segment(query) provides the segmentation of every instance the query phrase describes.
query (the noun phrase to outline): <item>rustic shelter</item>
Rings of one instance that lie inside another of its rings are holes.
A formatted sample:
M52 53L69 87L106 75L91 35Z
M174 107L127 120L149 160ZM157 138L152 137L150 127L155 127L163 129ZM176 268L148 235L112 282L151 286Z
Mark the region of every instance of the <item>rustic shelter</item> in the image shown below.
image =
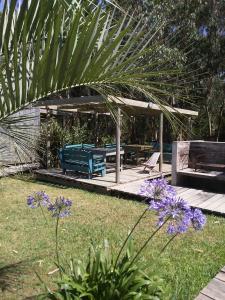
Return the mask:
M199 113L196 111L183 109L162 105L158 105L151 102L138 101L136 100L118 97L108 96L107 102L103 96L99 95L97 96L85 96L72 98L62 99L54 99L39 101L35 103L35 107L36 106L43 108L63 111L76 112L104 113L110 113L110 108L116 113L112 113L112 117L116 120L116 183L120 183L120 152L121 146L120 142L121 130L121 112L122 112L130 116L133 115L141 115L150 116L154 115L159 117L160 129L159 139L160 145L160 161L159 166L160 172L162 172L163 162L163 121L165 113L169 113L176 114L181 116L184 115L189 118L196 117Z

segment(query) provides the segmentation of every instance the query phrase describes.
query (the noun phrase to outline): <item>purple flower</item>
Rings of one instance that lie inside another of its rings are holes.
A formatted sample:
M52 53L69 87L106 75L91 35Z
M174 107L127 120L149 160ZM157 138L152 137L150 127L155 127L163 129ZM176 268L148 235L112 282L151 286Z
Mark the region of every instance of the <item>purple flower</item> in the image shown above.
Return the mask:
M195 230L202 230L204 226L206 223L206 218L200 209L194 209L192 212L192 226L193 226Z
M201 210L197 209L191 209L187 202L180 198L173 197L171 198L165 198L159 201L151 201L150 204L149 209L157 212L158 218L157 226L162 226L166 221L167 225L167 233L172 234L183 233L187 231L191 225L192 225L195 230L199 230L203 228L206 222L206 219Z
M37 191L39 192L34 192L33 194L28 196L27 199L27 205L31 208L38 208L40 206L46 207L49 206L50 202L49 196L43 191Z
M176 191L175 190L171 185L169 185L166 179L162 178L163 179L145 180L144 182L141 186L140 189L139 194L147 198L153 199L156 200L160 200L164 198L171 198L175 196L176 195Z
M52 212L52 217L58 217L60 218L67 217L71 214L70 210L72 205L72 201L68 199L63 198L65 197L59 196L61 197L56 198L55 203L48 206L48 210Z
M173 197L171 198L165 198L159 201L151 201L149 208L151 210L153 210L157 212L158 216L158 220L157 224L158 226L162 226L166 221L167 223L167 233L170 234L183 233L187 231L191 223L192 214L191 209L188 204L187 202L180 198Z

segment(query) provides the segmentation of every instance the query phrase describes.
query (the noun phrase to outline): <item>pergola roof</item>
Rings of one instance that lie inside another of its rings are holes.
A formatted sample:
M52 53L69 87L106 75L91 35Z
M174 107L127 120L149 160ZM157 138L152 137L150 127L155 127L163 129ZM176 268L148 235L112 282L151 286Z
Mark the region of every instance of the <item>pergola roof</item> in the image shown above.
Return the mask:
M46 108L46 106L51 109L64 111L75 112L94 112L105 113L109 112L109 108L105 99L105 98L99 95L100 96L84 96L71 98L44 100L35 102L35 106ZM149 115L158 115L162 112L168 112L182 115L191 116L198 116L198 112L196 111L178 108L172 107L165 105L158 105L151 102L147 102L136 100L119 97L108 96L108 104L114 104L118 105L121 109L129 114L136 115L140 114Z

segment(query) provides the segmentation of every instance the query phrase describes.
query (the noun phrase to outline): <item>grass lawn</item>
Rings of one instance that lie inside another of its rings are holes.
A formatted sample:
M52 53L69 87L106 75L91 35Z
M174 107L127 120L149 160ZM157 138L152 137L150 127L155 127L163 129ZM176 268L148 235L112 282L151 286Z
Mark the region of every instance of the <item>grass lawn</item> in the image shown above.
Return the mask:
M3 276L7 281L12 280L10 287L12 292L6 292L0 293L0 299L21 299L38 293L41 289L40 282L35 274L36 270L47 283L58 274L47 274L55 269L54 260L54 221L49 216L47 225L40 210L32 210L26 206L26 196L34 191L43 190L52 197L63 195L73 200L73 215L69 218L62 220L60 230L60 246L62 255L66 258L72 256L85 259L90 241L98 244L102 242L104 238L108 239L112 247L118 249L131 226L143 210L145 205L134 201L130 201L83 191L78 189L60 187L41 183L9 178L0 179L0 197L1 201L0 218L0 251L1 255L0 262L1 266L8 265L22 261L29 262L28 269L24 269L13 278L13 274L7 278L7 273L0 271L0 285L3 286L5 282ZM167 299L193 299L225 263L225 219L211 215L207 219L207 224L203 232L190 232L177 238L169 248L159 257L159 250L168 238L164 233L159 234L143 253L143 260L149 273L156 274L165 279L168 284L168 295ZM149 214L141 224L135 234L135 246L140 245L152 230L155 220L153 214Z

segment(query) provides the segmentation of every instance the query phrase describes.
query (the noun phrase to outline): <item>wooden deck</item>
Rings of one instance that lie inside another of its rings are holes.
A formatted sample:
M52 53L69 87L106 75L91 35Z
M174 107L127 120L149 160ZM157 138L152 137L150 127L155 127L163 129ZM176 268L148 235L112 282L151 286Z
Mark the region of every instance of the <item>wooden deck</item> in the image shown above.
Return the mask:
M31 170L34 170L39 168L39 163L29 163L29 164L11 165L7 166L9 167L4 167L0 169L0 178L8 176L13 175L24 172Z
M220 271L209 283L200 293L195 299L196 300L224 300L225 298L225 267L223 267Z
M125 184L131 184L134 182L141 180L157 178L162 176L166 176L171 175L171 164L163 164L163 171L162 175L158 170L158 165L152 172L150 176L149 173L150 172L142 170L145 168L142 166L129 166L125 165L122 170L120 175L120 179L121 183L117 184L115 181L115 172L108 172L105 177L97 176L93 177L93 179L87 179L87 176L81 176L80 174L76 174L72 172L69 172L65 175L63 174L61 169L47 169L49 170L44 169L36 170L35 173L39 179L51 182L60 184L64 184L72 186L79 187L98 192L110 192L111 188L115 186L119 186ZM112 169L110 165L109 167L110 171Z
M178 197L182 198L188 202L190 206L197 208L201 208L203 210L211 213L211 212L224 215L225 213L225 194L220 194L209 192L199 189L197 189L181 187L176 186L175 188L177 192ZM119 185L120 186L115 186L111 188L111 191L114 191L115 193L128 194L131 196L138 196L138 194L140 187L143 182L143 180L140 180L136 181L131 184L128 183Z
M39 170L34 171L39 179L59 184L64 184L98 192L108 193L114 195L119 195L128 196L132 198L137 198L142 199L139 193L140 185L147 179L151 179L161 177L161 173L155 170L150 176L148 172L143 172L143 166L137 166L129 167L127 165L121 173L121 184L115 184L115 172L108 173L105 177L96 176L92 179L87 179L84 175L84 177L70 173L66 175L63 175L61 169ZM205 211L223 215L225 215L225 194L219 193L208 192L204 190L184 187L175 186L178 196L182 198L188 202L190 206L200 208ZM171 166L165 163L163 176L171 175Z

